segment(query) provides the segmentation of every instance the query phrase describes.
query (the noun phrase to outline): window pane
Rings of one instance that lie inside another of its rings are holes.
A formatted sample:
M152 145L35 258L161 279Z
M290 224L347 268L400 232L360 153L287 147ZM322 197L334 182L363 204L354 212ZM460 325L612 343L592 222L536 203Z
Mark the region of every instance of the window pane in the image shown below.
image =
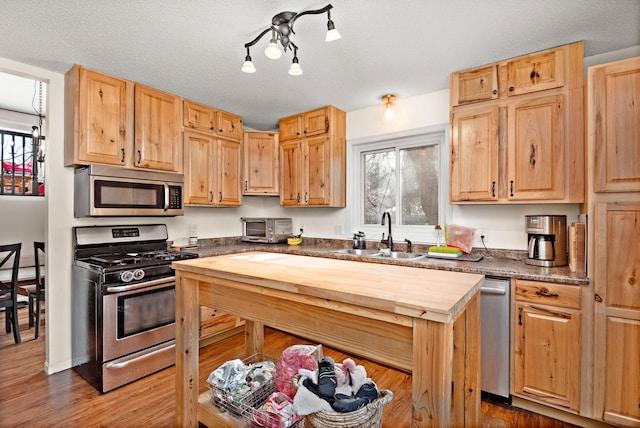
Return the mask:
M386 151L366 153L363 155L364 169L364 224L380 224L382 214L385 210L395 206L396 196L396 157L395 150L391 149Z
M437 144L400 150L401 168L401 192L402 198L401 225L434 225L438 223L438 175L439 153Z

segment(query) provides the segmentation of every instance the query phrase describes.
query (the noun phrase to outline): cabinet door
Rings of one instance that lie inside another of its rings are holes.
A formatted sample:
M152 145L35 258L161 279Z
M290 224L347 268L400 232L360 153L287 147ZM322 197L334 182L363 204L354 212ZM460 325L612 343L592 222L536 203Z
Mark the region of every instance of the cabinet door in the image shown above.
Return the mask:
M491 65L451 74L451 105L455 106L463 104L496 99L499 97L498 90L498 80L497 65Z
M210 206L213 202L213 178L215 155L215 140L213 136L206 134L188 130L184 132L184 140L185 162L184 168L185 174L185 186L184 205L205 205Z
M623 426L640 426L640 338L640 294L638 273L640 269L640 199L635 202L597 203L595 213L595 250L594 254L595 272L594 284L595 298L594 337L595 348L594 359L594 402L595 414L606 422Z
M229 113L222 111L218 111L217 114L218 129L217 130L218 135L227 138L235 139L236 140L241 141L243 137L243 133L242 120L240 116Z
M279 143L277 134L270 132L244 132L244 194L269 195L279 195Z
M242 154L241 143L237 141L225 140L217 140L217 158L215 161L217 167L216 182L215 188L217 192L214 197L218 205L231 206L239 206L242 202L241 174L242 170Z
M304 191L303 198L303 203L306 205L316 206L327 205L330 203L330 154L329 137L321 136L304 140L303 144L304 156L304 165L303 186Z
M494 201L498 199L498 106L486 106L480 108L457 110L452 113L452 133L450 179L450 196L452 202L463 201Z
M127 101L129 97L129 86L126 81L89 70L81 69L80 76L78 121L79 125L78 160L89 163L100 163L116 165L125 165L125 156L131 155L125 152L127 125Z
M183 104L183 123L184 127L194 129L201 130L207 132L216 132L216 110L208 106L190 101L185 100Z
M290 117L282 118L279 122L279 137L280 141L285 141L300 138L301 134L302 120L301 115L295 115Z
M508 106L507 185L507 200L531 200L564 199L564 185L565 163L564 150L565 142L564 119L564 95L556 95L530 99L526 101L511 102Z
M326 107L319 109L304 113L303 118L303 132L305 137L329 132L329 121Z
M299 206L302 202L302 149L299 141L293 141L280 144L280 198L281 206Z
M580 380L581 330L580 313L575 310L516 302L514 381L514 394L577 411L580 404Z
M507 62L507 92L509 96L513 96L560 87L564 86L564 48L559 48L523 56Z
M594 183L594 192L640 192L640 56L628 60L620 61L604 66L590 68L589 73L589 126L594 127L588 135L595 140L591 143L595 152L594 161L595 172Z
M182 151L180 141L180 131L182 102L178 97L147 87L136 85L135 90L135 143L134 166L138 167L172 171L181 171L182 157Z

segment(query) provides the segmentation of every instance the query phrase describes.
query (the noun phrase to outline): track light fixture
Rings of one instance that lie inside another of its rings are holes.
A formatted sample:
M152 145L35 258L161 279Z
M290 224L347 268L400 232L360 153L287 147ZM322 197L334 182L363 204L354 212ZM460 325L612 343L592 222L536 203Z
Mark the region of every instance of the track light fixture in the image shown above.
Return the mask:
M328 20L327 25L327 32L325 41L328 42L340 39L342 37L335 28L335 24L331 19L330 11L333 7L330 3L323 8L315 10L310 10L298 13L294 12L281 12L273 17L271 25L263 31L253 40L244 45L247 50L247 54L241 70L246 73L254 73L256 69L252 62L249 49L262 39L267 33L271 32L271 39L265 50L265 55L271 59L277 59L281 56L283 51L293 50L294 54L291 66L289 70L289 75L302 75L303 71L299 63L297 53L298 47L291 41L290 36L295 33L293 29L293 25L296 20L302 16L312 14L321 14L326 12ZM278 41L282 47L281 51Z

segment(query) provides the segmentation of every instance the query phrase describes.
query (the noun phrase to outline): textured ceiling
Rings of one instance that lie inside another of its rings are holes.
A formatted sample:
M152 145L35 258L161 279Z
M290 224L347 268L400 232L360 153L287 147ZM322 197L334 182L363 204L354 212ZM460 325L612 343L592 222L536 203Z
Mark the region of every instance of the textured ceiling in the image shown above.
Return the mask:
M244 0L96 0L2 0L0 38L0 57L63 73L75 63L116 76L128 79L242 115L247 128L265 130L277 128L277 118L329 104L351 111L375 105L383 93L396 93L400 99L448 88L448 76L451 72L580 40L585 41L585 57L640 44L640 0L482 0L333 0L332 18L343 39L325 44L326 14L305 16L296 21L294 40L299 48L298 57L305 74L291 77L287 72L293 56L288 52L275 62L266 58L262 52L268 41L266 37L250 51L258 72L248 75L239 71L246 53L243 46L269 25L272 16L282 11L299 11L324 7L328 2L281 0L266 1ZM7 92L1 91L0 99L7 99Z

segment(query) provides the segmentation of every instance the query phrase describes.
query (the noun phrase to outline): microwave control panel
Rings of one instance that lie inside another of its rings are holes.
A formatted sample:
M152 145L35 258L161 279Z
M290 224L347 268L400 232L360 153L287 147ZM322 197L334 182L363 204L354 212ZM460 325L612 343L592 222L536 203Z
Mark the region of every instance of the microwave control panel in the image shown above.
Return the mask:
M169 186L169 209L182 209L182 188L179 186Z

